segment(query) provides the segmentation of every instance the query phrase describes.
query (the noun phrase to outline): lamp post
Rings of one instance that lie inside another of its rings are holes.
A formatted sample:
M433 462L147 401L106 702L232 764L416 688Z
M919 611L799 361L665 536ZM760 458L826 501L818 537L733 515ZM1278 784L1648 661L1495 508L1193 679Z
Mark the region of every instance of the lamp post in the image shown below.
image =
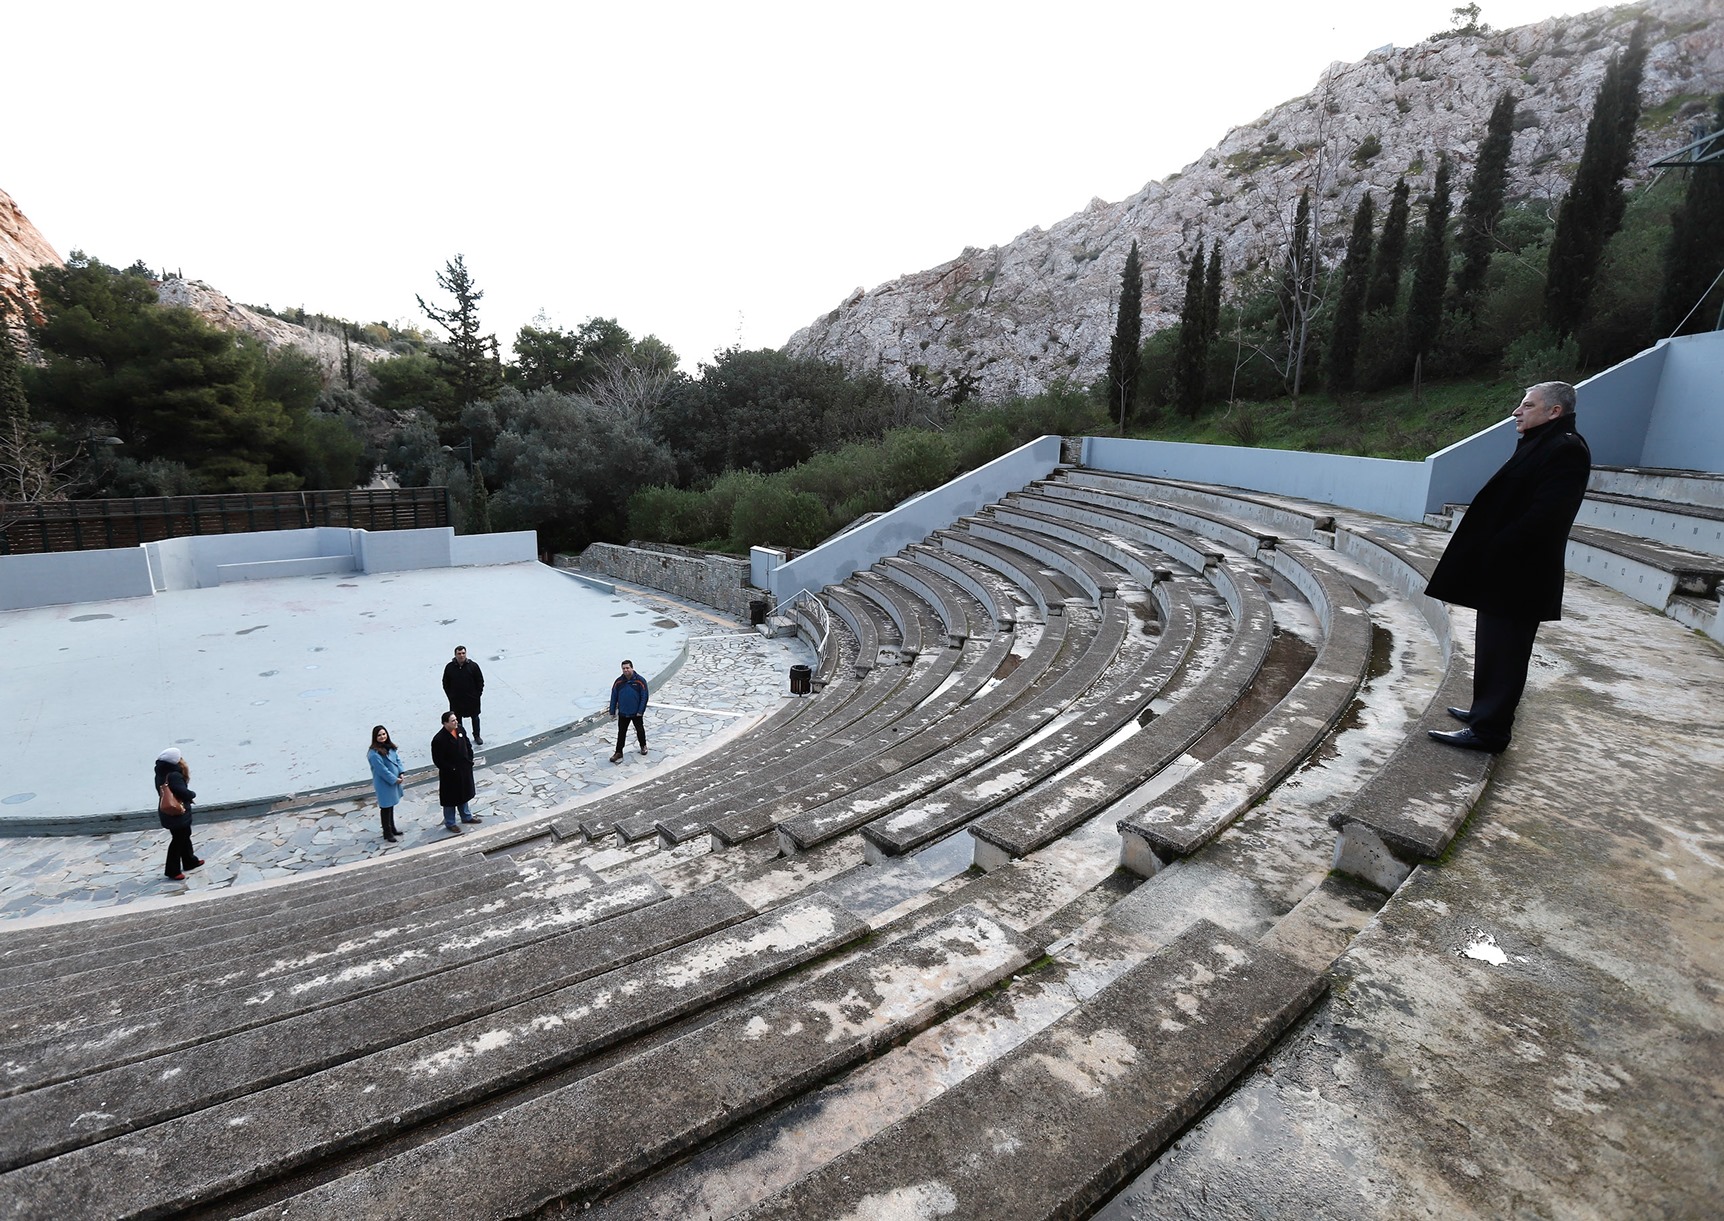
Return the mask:
M481 474L477 471L474 459L473 442L470 435L462 444L455 446L444 445L440 447L444 453L461 454L470 479L473 517L470 529L479 533L490 533L488 494Z
M462 454L465 469L471 474L474 462L472 438L469 436L461 445L455 446L444 445L440 447L442 452L452 454Z

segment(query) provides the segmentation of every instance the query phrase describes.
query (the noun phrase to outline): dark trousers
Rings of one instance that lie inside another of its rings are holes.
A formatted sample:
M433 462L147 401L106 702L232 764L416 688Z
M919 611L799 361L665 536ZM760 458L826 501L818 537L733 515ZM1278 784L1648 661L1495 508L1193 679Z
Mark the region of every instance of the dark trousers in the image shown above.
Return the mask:
M167 850L165 865L165 874L170 877L183 872L197 860L193 847L190 826L170 830L170 843Z
M480 728L480 715L476 713L468 717L464 717L458 714L458 724L462 724L466 720L471 720L472 726L472 731L471 736L477 745L482 739L482 734Z
M646 737L644 729L644 714L637 714L632 716L618 716L618 727L615 754L621 754L625 745L628 729L631 723L634 727L639 745L642 750L646 750Z
M1510 739L1516 711L1525 689L1532 650L1539 623L1480 612L1477 617L1474 688L1470 725L1475 734L1493 746L1506 746Z

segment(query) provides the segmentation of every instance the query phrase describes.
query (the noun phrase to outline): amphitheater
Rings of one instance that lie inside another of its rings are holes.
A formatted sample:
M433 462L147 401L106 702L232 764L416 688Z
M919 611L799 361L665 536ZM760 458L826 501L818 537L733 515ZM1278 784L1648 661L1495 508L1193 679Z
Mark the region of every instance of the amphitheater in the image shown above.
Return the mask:
M1424 735L1470 694L1470 621L1419 593L1461 504L1509 448L1503 425L1419 463L1048 437L800 557L756 550L753 582L819 651L811 688L724 751L534 822L295 883L6 933L0 961L6 1035L0 1055L0 1212L9 1217L508 1217L580 1213L603 1218L1694 1217L1716 1214L1724 1162L1724 799L1724 660L1718 594L1724 547L1724 335L1671 341L1581 387L1580 420L1600 466L1572 540L1565 620L1542 631L1515 745L1499 759L1442 748Z

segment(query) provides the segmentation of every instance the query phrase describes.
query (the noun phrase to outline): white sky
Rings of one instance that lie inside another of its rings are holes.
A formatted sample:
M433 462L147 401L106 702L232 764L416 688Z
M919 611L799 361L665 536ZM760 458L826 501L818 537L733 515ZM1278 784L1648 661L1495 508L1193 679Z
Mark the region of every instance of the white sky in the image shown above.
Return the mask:
M1231 128L1312 87L1325 65L1449 29L1454 0L1285 0L1166 4L1162 0L818 3L748 2L376 3L364 0L237 3L34 1L5 12L0 183L63 256L77 247L120 267L137 260L206 281L238 301L425 326L413 294L440 301L434 274L459 251L483 292L482 319L504 346L540 311L565 328L598 314L670 343L689 370L723 346L774 347L850 293L1063 219L1097 197L1117 201L1194 160ZM1481 0L1483 20L1501 29L1595 6L1552 0Z

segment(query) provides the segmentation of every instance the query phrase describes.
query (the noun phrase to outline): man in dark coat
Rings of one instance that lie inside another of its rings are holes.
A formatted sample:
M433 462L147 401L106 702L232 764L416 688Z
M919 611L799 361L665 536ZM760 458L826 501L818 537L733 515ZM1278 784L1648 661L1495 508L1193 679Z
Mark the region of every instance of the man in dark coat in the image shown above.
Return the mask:
M471 717L473 725L472 740L475 745L483 746L480 722L481 700L485 677L477 663L469 660L465 646L456 646L452 660L445 666L442 682L449 708L460 718Z
M1447 710L1467 727L1456 731L1428 731L1434 740L1462 748L1499 753L1508 746L1516 709L1524 690L1534 640L1540 621L1560 620L1567 537L1585 493L1590 467L1590 449L1575 429L1576 389L1565 382L1547 382L1531 387L1513 413L1519 438L1513 456L1484 484L1465 513L1428 584L1428 596L1477 610L1474 692L1471 708Z
M442 728L431 741L431 758L439 773L439 797L446 831L459 835L460 829L456 822L457 812L461 822L472 824L482 822L480 818L473 816L469 804L476 794L473 745L463 730L456 714L450 710L442 717Z

